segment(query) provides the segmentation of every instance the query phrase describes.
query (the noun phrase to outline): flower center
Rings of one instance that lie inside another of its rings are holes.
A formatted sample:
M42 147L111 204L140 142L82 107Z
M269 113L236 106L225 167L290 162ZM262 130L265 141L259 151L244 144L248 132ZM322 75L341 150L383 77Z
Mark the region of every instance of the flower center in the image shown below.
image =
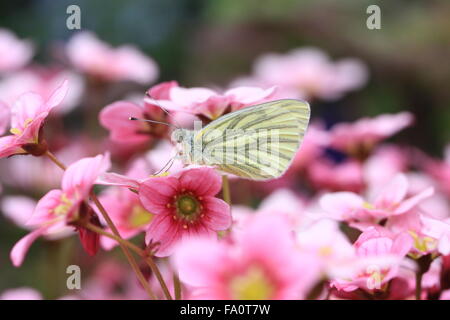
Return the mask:
M129 220L130 225L133 227L140 227L147 224L152 220L153 216L150 212L146 211L143 207L139 205L135 205L132 210Z
M62 194L61 198L60 199L60 204L56 207L54 208L53 213L58 216L67 214L70 210L72 208L73 202L65 195L67 194Z
M191 194L189 192L188 194L184 194L178 197L175 202L175 206L177 210L177 213L183 218L187 220L191 220L195 219L198 213L200 212L201 206L197 198Z
M17 127L13 128L10 129L10 132L15 135L21 135L23 132L23 130L24 129L34 120L31 118L27 118L29 119L26 119L23 126L23 129Z
M273 283L267 277L265 272L260 268L256 266L252 266L242 275L237 276L232 279L230 283L231 299L236 300L265 300L273 298L273 296L275 289Z

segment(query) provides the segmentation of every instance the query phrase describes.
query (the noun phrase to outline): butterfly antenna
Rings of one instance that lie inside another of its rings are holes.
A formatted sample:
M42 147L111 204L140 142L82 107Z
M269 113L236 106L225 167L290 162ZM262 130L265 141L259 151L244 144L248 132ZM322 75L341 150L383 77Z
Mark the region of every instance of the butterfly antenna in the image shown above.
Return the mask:
M153 104L154 104L163 110L164 114L165 113L174 120L175 124L176 127L179 128L181 127L178 122L174 119L172 114L170 114L170 112L158 103L158 101L152 97L149 91L148 91L144 94L150 99L151 99Z
M176 126L172 124L164 122L153 120L146 119L142 119L134 117L129 117L129 120L136 121L140 121L152 123L165 125L170 127L174 127L178 129L179 127Z
M172 157L160 170L153 174L154 175L156 176L162 173L164 173L168 171L172 166L174 162L175 158L176 157Z

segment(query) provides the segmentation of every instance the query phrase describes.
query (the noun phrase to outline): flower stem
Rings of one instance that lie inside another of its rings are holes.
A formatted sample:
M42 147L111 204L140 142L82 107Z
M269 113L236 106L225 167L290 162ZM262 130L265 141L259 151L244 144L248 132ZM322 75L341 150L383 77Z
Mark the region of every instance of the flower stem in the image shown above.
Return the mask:
M175 300L181 300L181 286L179 277L177 272L174 272L173 277L174 286Z
M67 168L64 164L57 159L55 155L48 150L47 149L46 156L60 168L63 170L66 170Z
M147 281L143 275L136 261L129 251L127 247L120 241L119 244L130 265L135 273L139 281L151 299L157 299L150 287ZM104 208L98 200L94 193L91 191L91 197L103 216L108 225L115 235L118 238L122 239L115 226ZM47 157L63 170L66 170L66 166L61 162L49 151L46 152Z
M129 248L142 257L147 263L158 280L162 288L165 295L166 299L172 300L170 293L166 284L156 264L150 256L142 249L130 242L126 240L108 232L101 228L93 224L89 223L84 225L84 227L90 230L99 234L110 238L120 243Z
M222 187L223 199L227 204L231 206L231 200L229 183L228 176L226 175L222 175Z
M417 300L421 300L422 286L422 280L423 274L420 269L416 272L416 275L415 280L416 278L415 286L415 299Z

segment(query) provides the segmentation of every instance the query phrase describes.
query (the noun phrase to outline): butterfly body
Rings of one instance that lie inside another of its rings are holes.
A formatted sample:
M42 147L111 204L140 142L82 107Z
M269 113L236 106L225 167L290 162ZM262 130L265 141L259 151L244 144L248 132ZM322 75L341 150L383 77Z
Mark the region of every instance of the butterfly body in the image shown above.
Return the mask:
M267 180L280 177L288 168L300 146L307 128L310 116L310 109L308 103L298 100L284 99L253 106L230 113L215 120L203 128L195 130L176 129L172 136L178 148L180 157L185 164L207 165L214 166L226 173L230 173L245 178L255 180Z

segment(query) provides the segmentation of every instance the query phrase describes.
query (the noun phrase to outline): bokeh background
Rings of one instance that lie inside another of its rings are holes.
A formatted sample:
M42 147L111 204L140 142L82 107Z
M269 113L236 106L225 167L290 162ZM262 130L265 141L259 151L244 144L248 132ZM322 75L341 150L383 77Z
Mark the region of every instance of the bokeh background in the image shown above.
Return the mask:
M334 0L268 0L263 2L254 0L239 1L221 0L205 1L191 0L83 0L19 0L0 2L0 27L12 30L21 38L31 39L36 47L35 63L67 65L63 52L64 43L77 31L66 29L67 5L76 4L81 7L81 28L96 33L99 38L115 46L127 43L133 43L156 61L161 69L158 81L176 80L183 86L225 86L236 77L250 73L255 59L262 54L270 52L284 53L294 48L312 46L319 48L335 59L346 57L357 57L367 64L370 74L368 84L361 89L347 94L340 100L329 102L318 99L312 103L313 115L325 119L327 127L342 121L352 121L361 117L409 110L416 116L416 124L395 137L396 143L413 144L431 155L440 156L444 145L450 141L450 44L450 2L445 0L350 1ZM0 292L9 287L33 286L49 298L59 297L65 290L65 262L82 263L88 267L102 257L87 261L75 237L59 241L41 241L33 246L24 265L19 269L12 268L8 256L10 248L25 232L0 215ZM133 84L123 84L109 90L101 102L103 106L122 97L129 91L143 91L149 87ZM366 7L377 3L381 8L381 30L369 30L366 26ZM64 119L66 126L78 131L80 115L76 109ZM89 134L108 135L99 125L97 131ZM10 193L20 193L24 190L10 188ZM1 159L0 166L9 160Z

